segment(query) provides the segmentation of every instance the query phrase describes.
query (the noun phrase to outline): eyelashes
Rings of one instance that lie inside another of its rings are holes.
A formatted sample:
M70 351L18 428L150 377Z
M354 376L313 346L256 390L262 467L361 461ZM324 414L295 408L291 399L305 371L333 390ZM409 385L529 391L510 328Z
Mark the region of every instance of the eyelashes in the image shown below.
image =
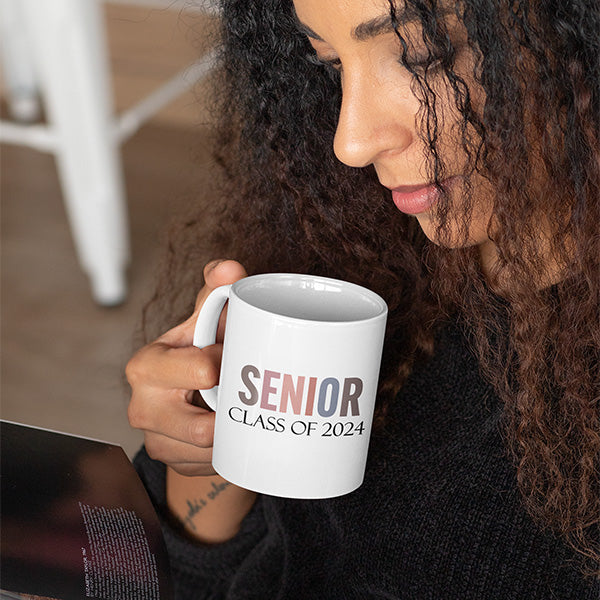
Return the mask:
M442 57L436 57L429 54L418 57L412 58L405 55L398 58L398 64L412 73L417 75L434 74L441 70L444 61ZM342 64L340 59L336 57L330 58L319 57L316 53L311 52L306 55L306 60L310 63L324 68L330 72L339 74L342 69Z
M320 57L315 53L311 52L306 55L306 59L308 62L317 66L323 67L330 71L338 73L341 69L342 66L339 58L329 58L329 59Z
M426 57L412 59L408 57L402 57L399 61L400 64L411 72L419 75L434 74L441 70L443 63L443 59L428 56Z

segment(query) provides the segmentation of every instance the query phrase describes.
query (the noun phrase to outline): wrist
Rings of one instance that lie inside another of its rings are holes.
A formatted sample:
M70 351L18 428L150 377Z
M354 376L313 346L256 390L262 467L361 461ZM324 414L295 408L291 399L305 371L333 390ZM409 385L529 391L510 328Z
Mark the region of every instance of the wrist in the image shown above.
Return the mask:
M245 517L253 506L256 499L256 493L237 486L228 482L218 475L190 477L181 475L167 467L167 502L170 512L188 536L203 543L212 544L225 542L237 534Z

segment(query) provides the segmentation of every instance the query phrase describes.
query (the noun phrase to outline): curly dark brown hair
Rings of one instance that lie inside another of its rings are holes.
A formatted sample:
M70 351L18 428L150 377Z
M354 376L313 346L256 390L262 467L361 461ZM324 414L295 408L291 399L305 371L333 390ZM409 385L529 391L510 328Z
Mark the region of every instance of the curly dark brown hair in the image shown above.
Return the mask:
M222 66L217 88L219 124L215 154L223 176L199 212L173 231L165 273L147 319L158 311L176 320L188 309L201 283L201 267L208 257L225 256L240 260L251 273L274 271L308 272L346 279L367 286L385 297L390 309L381 383L380 418L416 362L432 353L435 329L450 316L466 321L484 373L503 399L505 440L517 466L517 480L527 509L540 524L553 528L588 560L587 570L598 573L600 504L599 483L600 420L600 4L595 0L463 0L451 6L467 33L468 46L476 61L469 79L455 72L456 49L437 0L405 0L400 13L390 2L391 17L403 51L400 59L413 75L413 90L421 102L421 130L429 152L429 173L443 193L445 166L438 148L439 126L434 103L440 77L453 96L469 172L485 178L494 190L492 218L488 230L499 255L493 272L484 277L476 247L451 248L428 241L416 220L397 211L371 168L348 168L334 158L332 146L342 96L337 75L319 64L305 36L298 31L291 0L227 0L222 3ZM406 18L420 22L419 33L436 69L416 69L409 60L411 39L403 33ZM443 202L436 212L440 240L446 235L451 211ZM467 185L463 221L465 231L476 195ZM486 100L481 110L472 104L472 86L483 88ZM545 222L544 239L540 244L540 222ZM554 280L546 271L554 264Z

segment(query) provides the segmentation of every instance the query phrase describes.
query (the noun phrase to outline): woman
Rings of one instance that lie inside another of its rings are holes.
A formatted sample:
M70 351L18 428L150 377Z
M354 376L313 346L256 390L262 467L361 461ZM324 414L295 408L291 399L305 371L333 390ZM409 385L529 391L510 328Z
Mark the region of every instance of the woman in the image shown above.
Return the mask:
M223 3L224 46L219 161L224 168L223 195L210 236L194 218L176 233L162 301L200 288L198 263L207 253L238 259L208 264L193 316L142 349L129 363L127 373L133 390L129 421L145 432L145 448L135 460L163 521L179 598L598 598L599 449L600 267L600 9L595 1L415 0L241 1ZM244 276L247 272L286 271L311 272L355 281L383 295L390 308L375 431L372 438L365 482L356 492L333 500L302 501L263 497L228 484L215 475L210 463L214 416L191 390L212 387L218 379L219 345L200 350L190 346L194 317L211 289Z

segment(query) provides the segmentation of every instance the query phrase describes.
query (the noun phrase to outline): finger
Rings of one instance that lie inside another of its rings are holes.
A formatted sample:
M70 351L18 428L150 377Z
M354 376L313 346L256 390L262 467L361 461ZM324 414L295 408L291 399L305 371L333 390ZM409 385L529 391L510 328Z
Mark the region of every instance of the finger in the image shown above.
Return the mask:
M245 269L239 262L232 260L218 260L208 264L205 268L204 275L206 284L206 288L212 290L219 286L234 283L248 275ZM224 336L225 326L227 314L227 303L220 315L216 335L216 341L222 343ZM203 297L201 305L197 299L195 313L198 313L205 299ZM194 314L194 324L196 319L196 314Z
M204 277L205 285L199 293L196 299L194 314L192 316L197 315L206 298L215 288L225 285L232 284L248 275L245 269L238 261L223 259L218 259L207 264L204 269Z
M213 345L200 349L193 346L173 347L159 342L155 342L143 348L135 354L126 366L126 376L134 392L137 388L152 389L156 391L209 389L218 384L222 353L222 345Z
M147 436L152 433L170 438L176 441L202 448L209 448L213 445L215 413L193 405L186 401L184 393L175 391L166 397L164 391L159 394L152 395L146 390L140 394L134 390L128 409L128 418L132 427L143 430Z
M212 464L212 447L206 448L201 448L192 444L188 444L158 433L150 432L146 432L144 439L145 448L150 457L169 465L179 464L180 465L195 465L199 466Z
M230 284L248 275L243 266L236 261L230 260L220 259L211 262L207 264L204 270L205 285L198 294L196 299L194 311L188 319L179 325L164 334L157 340L172 345L183 346L192 344L194 330L199 311L209 294L215 289L220 286ZM219 322L224 322L222 316ZM221 334L223 328L221 325Z
M233 283L247 276L246 270L239 262L232 260L217 260L207 264L204 270L204 277L206 286L213 289L219 286Z

